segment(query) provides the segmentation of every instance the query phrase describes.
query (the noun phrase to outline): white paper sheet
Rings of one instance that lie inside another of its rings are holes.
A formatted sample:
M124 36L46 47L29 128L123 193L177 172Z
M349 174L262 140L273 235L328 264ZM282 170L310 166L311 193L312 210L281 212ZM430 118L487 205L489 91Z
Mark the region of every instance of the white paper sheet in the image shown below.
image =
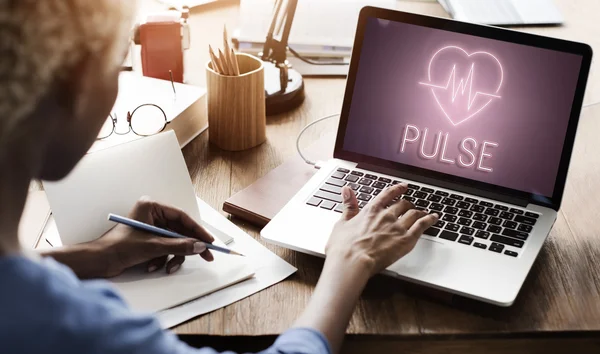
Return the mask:
M233 303L260 291L283 280L294 273L297 269L270 251L249 235L244 232L217 211L212 208L198 197L198 205L204 221L216 230L215 236L219 238L233 237L233 241L227 246L246 255L248 263L255 271L254 277L201 298L164 311L159 312L158 317L163 327L168 328L175 326L197 316L213 311Z
M94 240L113 227L115 223L107 221L107 215L111 213L127 215L140 197L147 196L159 202L176 206L184 210L197 222L201 222L193 187L187 168L174 132L168 131L157 135L134 141L86 155L66 178L58 182L44 182L44 186L63 245L67 245Z

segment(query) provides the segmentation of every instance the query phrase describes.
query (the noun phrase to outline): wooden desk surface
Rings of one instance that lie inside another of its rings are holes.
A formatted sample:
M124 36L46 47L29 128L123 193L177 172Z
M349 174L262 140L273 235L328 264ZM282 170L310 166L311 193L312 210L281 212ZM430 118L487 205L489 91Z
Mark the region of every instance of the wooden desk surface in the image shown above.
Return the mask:
M582 115L562 209L556 223L515 304L509 308L500 308L467 300L460 300L450 305L413 292L410 284L378 276L370 282L360 300L348 328L349 334L373 334L403 338L419 336L481 338L499 338L507 335L526 336L560 332L572 334L584 333L600 335L600 227L598 216L600 209L600 161L597 134L600 129L600 104L585 109ZM296 152L294 146L296 134L306 124L320 117L340 111L345 79L306 79L306 102L294 112L268 118L267 143L245 152L233 153L222 151L208 143L207 134L202 134L183 150L198 195L215 208L221 210L224 199L249 185ZM298 268L298 272L287 280L237 303L179 326L175 330L180 334L241 336L274 335L286 330L307 304L324 262L320 259L274 246L267 247ZM232 30L238 22L239 2L232 1L193 11L190 21L192 29L192 45L189 62L199 64L187 67L190 83L202 85L206 82L202 66L208 59L206 51L208 44L220 45L223 22ZM597 17L600 12L600 2L593 0L556 0L567 20L564 27L528 27L524 31L587 42L600 54L600 27ZM398 1L398 9L440 16L447 16L438 3ZM600 71L593 66L585 103L600 102ZM336 121L320 125L306 135L306 144L336 130ZM259 229L235 219L236 224L258 239ZM144 2L147 9L155 6Z

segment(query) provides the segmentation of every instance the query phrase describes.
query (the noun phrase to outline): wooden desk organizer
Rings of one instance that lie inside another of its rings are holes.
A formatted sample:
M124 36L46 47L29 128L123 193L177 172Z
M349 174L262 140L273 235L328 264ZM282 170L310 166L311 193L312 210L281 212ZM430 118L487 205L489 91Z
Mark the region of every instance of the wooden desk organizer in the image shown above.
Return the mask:
M245 150L261 144L266 140L266 124L265 105L264 72L262 61L250 55L237 52L236 56L240 70L240 76L225 76L214 71L210 62L206 64L207 82L209 134L209 141L224 150L233 151Z

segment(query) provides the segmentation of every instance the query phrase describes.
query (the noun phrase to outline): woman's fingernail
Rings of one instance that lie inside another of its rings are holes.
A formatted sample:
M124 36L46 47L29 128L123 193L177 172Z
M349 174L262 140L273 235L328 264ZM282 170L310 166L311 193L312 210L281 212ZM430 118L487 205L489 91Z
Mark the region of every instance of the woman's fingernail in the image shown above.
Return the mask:
M169 274L171 274L177 271L180 267L180 265L176 265L174 266L169 270Z
M151 273L157 270L158 268L157 266L153 265L148 268L148 272Z
M197 254L203 253L206 249L206 245L204 243L200 242L195 242L193 246L193 252Z
M350 192L348 188L345 188L343 191L343 197L344 201L348 201L349 200L351 196L350 197Z

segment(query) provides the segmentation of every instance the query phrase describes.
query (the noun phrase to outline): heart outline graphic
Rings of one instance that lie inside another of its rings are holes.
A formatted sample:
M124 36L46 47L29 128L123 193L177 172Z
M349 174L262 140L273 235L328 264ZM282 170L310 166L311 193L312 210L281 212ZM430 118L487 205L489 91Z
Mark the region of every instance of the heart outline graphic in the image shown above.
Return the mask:
M422 85L431 87L431 91L434 98L440 108L448 120L455 126L456 126L468 120L483 110L496 98L501 98L498 94L502 86L504 78L504 72L501 63L495 56L488 52L482 51L477 51L470 54L461 47L453 45L449 45L438 50L431 58L428 67L428 82L418 82ZM500 70L500 78L497 89L493 94L484 92L477 91L472 97L472 90L474 71L474 62L472 65L466 80L461 79L457 90L456 85L456 63L450 74L448 81L446 85L439 85L431 83L431 70L432 64L437 56L442 52L449 49L456 49L462 52L469 58L476 55L486 55L494 59ZM452 103L461 89L463 95L469 85L468 111L469 110L478 95L487 96L491 98L475 112L455 123L444 108L436 94L435 88L447 90L452 82Z

